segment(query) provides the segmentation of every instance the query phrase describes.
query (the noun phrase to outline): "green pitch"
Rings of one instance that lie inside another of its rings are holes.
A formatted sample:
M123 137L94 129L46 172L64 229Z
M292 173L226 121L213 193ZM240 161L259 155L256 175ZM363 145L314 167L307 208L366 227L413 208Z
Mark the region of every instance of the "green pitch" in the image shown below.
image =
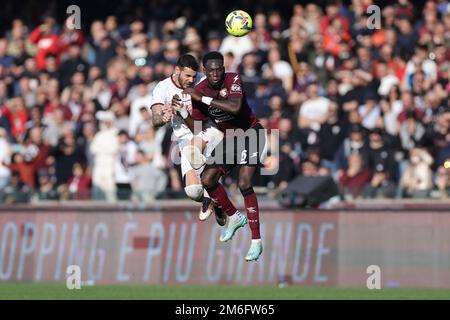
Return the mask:
M164 300L168 299L179 300L234 300L238 299L261 300L265 299L270 300L278 299L289 300L296 300L305 299L320 300L341 299L345 300L354 299L450 299L450 289L427 289L393 288L377 290L313 287L302 287L294 286L282 288L267 286L252 287L244 286L231 286L171 285L166 286L158 285L103 285L85 286L78 290L68 290L64 284L0 283L0 300L11 299L43 299L56 300L61 299L74 300L86 299L90 300L99 299L128 299L143 300L148 299L152 300L157 299Z

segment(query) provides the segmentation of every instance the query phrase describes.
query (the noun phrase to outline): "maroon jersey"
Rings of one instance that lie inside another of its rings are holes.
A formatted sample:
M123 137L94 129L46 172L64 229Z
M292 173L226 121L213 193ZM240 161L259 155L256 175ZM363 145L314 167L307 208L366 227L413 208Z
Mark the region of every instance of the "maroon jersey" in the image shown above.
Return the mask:
M259 122L251 110L247 102L243 89L241 78L238 73L225 73L225 78L220 89L212 89L206 78L194 87L194 88L204 96L212 97L212 98L220 100L225 100L231 97L235 97L242 98L242 104L239 112L235 115L197 101L193 101L192 116L195 120L207 120L208 118L212 119L220 130L224 132L227 129L235 129L239 128L246 130L254 126Z

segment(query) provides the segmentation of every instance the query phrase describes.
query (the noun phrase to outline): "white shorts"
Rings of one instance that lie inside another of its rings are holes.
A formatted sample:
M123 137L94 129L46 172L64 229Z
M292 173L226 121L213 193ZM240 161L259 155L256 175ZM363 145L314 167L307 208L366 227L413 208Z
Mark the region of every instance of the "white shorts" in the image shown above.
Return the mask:
M210 157L212 152L217 145L222 141L223 137L223 132L218 129L214 126L210 126L196 135L206 142L206 150L204 153L206 158ZM178 146L181 154L181 160L180 158L181 165L181 169L182 177L184 177L189 170L195 170L197 175L199 176L203 170L204 166L198 170L193 169L187 158L181 153L181 151L184 147L190 143L193 137L192 133L184 135L178 141Z

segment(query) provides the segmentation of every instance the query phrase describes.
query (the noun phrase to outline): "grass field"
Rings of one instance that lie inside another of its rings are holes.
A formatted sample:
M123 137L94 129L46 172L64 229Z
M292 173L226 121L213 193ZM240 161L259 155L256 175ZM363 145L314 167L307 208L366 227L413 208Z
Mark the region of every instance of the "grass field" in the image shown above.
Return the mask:
M266 286L257 287L237 286L209 286L191 285L187 286L175 285L168 286L156 285L105 285L85 286L78 290L68 290L64 284L30 284L1 283L0 288L0 300L14 299L73 300L115 299L154 300L234 300L238 299L259 300L274 300L278 299L287 300L298 300L305 299L309 300L360 299L429 299L433 300L442 299L450 300L450 289L422 289L400 288L387 288L379 290L335 288L313 287L288 287L282 288Z

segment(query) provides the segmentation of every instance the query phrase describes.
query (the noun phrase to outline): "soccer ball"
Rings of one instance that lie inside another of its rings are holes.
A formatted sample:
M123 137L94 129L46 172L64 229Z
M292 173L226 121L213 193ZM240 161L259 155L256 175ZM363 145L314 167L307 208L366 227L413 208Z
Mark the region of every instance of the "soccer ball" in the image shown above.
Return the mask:
M251 16L246 12L242 10L233 10L226 18L225 23L226 29L228 33L234 36L239 37L243 36L247 34L251 31L253 24Z

